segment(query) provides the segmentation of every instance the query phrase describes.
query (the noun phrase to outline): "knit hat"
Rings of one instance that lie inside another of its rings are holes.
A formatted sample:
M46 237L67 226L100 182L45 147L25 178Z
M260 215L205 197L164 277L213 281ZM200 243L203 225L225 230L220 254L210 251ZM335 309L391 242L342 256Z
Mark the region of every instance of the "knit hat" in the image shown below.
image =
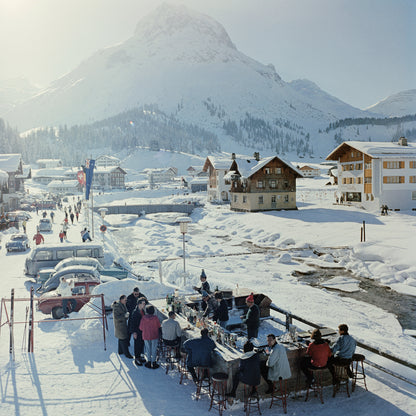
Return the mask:
M253 295L255 294L251 293L246 299L246 302L253 302L254 304L254 297Z
M207 277L204 270L203 268L200 276L200 278L205 278L206 280Z

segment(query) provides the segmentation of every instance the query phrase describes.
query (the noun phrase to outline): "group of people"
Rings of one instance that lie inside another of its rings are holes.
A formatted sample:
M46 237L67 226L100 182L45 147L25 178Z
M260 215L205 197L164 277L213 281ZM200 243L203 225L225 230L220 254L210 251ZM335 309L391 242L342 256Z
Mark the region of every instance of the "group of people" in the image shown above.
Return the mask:
M322 339L322 335L319 329L313 329L311 336L312 342L308 347L305 355L301 361L300 366L306 377L306 382L309 387L314 382L311 370L323 368L327 367L332 375L332 384L339 388L339 381L336 376L335 365L347 365L347 373L350 379L353 375L349 365L356 348L356 342L352 336L348 332L349 328L345 323L338 326L339 337L334 345L330 348L327 341Z

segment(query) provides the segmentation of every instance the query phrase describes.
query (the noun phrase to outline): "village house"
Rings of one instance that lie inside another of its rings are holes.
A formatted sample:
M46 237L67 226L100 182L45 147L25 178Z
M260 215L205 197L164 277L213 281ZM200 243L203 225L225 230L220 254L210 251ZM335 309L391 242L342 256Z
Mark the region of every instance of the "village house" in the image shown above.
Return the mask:
M208 156L203 167L203 171L208 173L208 184L207 193L208 201L211 202L215 201L218 202L230 202L230 195L231 181L229 178L225 180L225 176L228 172L230 168L232 160L223 158L219 158L211 156ZM235 155L233 152L233 158Z
M390 209L399 210L416 210L416 145L408 142L403 136L398 142L362 142L354 141L344 142L328 155L327 160L337 161L338 173L338 189L340 202L346 202L374 209L386 204Z
M38 159L36 162L38 166L38 169L45 169L54 168L58 168L63 166L62 160L60 159Z
M208 172L204 171L203 168L205 166L191 166L187 168L187 170L188 174L193 177L206 177L208 176Z
M68 179L65 174L65 173L67 169L65 168L59 167L61 168L46 168L40 169L34 172L33 176L33 180L34 182L46 185L53 181L59 181L63 180Z
M0 170L6 172L8 176L7 184L2 185L2 202L5 210L14 210L19 208L20 204L20 200L23 196L25 191L24 186L24 180L30 176L30 169L27 173L24 169L21 154L0 154Z
M70 195L76 194L77 193L82 192L82 185L76 180L52 180L47 186L49 192L53 194Z
M208 182L208 178L206 177L197 177L192 180L191 179L190 185L191 191L192 193L201 192L206 192L207 190Z
M93 183L94 188L97 188L105 190L112 189L125 189L125 178L126 172L122 168L118 167L109 167L105 168L94 168Z
M296 178L302 178L302 174L290 164L275 156L270 157L260 160L259 153L254 153L254 159L234 159L227 175L232 181L231 192L231 204L230 208L235 211L247 211L252 212L284 209L289 210L297 209L296 202Z
M171 168L153 168L145 169L143 172L147 174L150 185L151 184L163 183L173 181L176 176L177 176L178 170L178 169L174 167L169 167Z
M98 168L118 167L120 166L121 162L121 160L114 156L102 155L95 159L95 167Z
M316 177L320 176L320 169L311 167L307 165L303 165L305 166L297 167L297 168L302 174L303 177Z

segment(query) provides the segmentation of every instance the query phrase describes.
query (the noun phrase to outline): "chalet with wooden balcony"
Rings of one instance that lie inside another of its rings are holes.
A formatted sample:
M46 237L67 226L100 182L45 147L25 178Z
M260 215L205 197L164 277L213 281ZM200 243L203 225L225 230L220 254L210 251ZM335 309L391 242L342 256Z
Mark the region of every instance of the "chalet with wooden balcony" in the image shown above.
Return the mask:
M328 155L327 160L337 161L338 175L338 187L340 199L344 202L358 205L369 208L377 209L383 204L394 210L416 210L416 145L408 142L403 136L398 142L362 142L354 141L344 142Z
M231 199L231 209L235 211L245 211L252 212L274 210L290 210L297 209L296 200L296 179L303 177L301 173L289 163L284 161L276 156L270 157L260 160L258 152L254 154L254 159L237 159L233 160L226 178L230 179L232 184L230 189Z

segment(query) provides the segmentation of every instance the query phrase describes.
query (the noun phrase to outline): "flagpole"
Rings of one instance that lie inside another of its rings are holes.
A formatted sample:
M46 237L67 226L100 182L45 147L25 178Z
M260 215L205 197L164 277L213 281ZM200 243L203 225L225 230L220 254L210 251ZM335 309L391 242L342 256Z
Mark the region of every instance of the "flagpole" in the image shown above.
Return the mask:
M92 233L92 237L94 240L94 221L93 216L94 210L93 193L93 186L91 183L91 215Z

